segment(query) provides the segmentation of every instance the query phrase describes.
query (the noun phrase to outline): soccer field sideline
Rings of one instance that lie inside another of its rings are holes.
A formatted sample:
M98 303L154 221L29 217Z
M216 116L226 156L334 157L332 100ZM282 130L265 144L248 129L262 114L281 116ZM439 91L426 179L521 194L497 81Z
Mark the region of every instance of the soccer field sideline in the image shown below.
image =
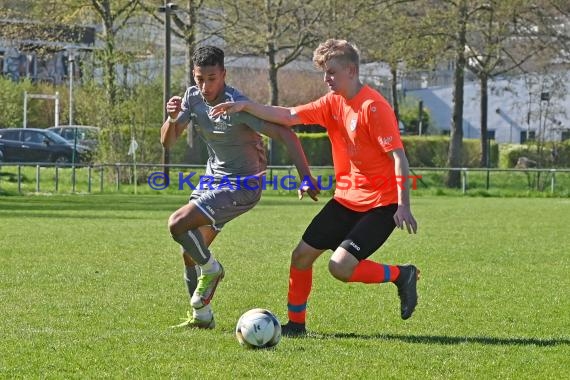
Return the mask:
M308 312L310 336L304 339L285 339L272 351L248 351L240 347L233 335L236 320L247 309L266 306L284 320L289 255L306 225L327 199L315 203L286 196L264 198L253 211L230 223L211 247L228 271L214 303L218 327L212 331L174 331L169 329L188 309L178 250L167 233L166 218L187 198L180 196L72 196L0 197L0 284L0 309L4 311L0 357L0 377L60 377L289 378L303 374L303 378L561 378L570 377L570 303L565 290L570 288L567 228L570 216L570 199L415 197L412 206L421 228L415 237L398 230L371 259L388 263L415 262L423 270L419 285L420 301L416 314L407 322L400 321L395 287L389 284L378 287L337 282L327 273L327 253L317 262Z

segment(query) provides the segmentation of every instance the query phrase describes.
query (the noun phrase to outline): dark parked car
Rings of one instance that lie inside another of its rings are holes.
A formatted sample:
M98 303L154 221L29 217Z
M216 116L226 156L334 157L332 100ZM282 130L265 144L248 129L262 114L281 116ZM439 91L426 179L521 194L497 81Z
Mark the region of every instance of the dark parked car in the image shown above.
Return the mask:
M27 128L8 128L6 129L0 129L0 161L9 162L46 162L67 163L72 162L74 149L72 144L59 135L51 131L43 129ZM76 145L75 158L76 162L85 162L90 160L92 155L91 149L81 145Z
M88 147L92 149L96 149L99 139L100 132L100 128L94 126L78 125L59 125L61 126L48 128L48 129L60 135L65 139L73 143L77 140L77 144L83 145Z

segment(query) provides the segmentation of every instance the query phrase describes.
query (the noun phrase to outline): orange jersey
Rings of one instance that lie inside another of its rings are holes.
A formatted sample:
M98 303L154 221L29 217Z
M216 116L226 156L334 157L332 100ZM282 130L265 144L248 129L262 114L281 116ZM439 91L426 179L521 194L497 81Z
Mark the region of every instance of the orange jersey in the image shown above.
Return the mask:
M304 124L318 124L326 128L332 147L336 184L334 198L346 207L355 211L366 211L372 208L398 202L397 186L398 182L395 176L394 161L387 153L396 149L403 148L395 115L393 109L380 93L365 85L353 98L348 100L332 92L311 103L295 107L294 111Z

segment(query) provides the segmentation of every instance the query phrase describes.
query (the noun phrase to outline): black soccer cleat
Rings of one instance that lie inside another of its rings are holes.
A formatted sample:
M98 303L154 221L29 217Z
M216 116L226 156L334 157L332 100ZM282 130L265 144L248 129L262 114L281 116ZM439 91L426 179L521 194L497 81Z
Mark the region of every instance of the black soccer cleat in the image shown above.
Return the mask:
M306 328L304 323L299 323L288 321L287 323L281 326L281 331L283 336L292 337L296 337L305 336L307 333Z
M402 266L398 266L400 273L396 281L394 282L398 289L398 293L401 303L401 318L405 320L411 317L416 307L418 298L416 286L420 271L413 265L406 265Z

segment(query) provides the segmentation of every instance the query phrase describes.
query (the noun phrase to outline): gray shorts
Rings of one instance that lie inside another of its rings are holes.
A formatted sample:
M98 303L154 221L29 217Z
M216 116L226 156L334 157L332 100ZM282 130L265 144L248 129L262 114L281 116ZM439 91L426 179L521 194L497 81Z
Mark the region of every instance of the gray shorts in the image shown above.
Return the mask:
M249 180L247 188L238 186L231 188L227 186L221 186L218 188L219 183L213 183L210 188L200 189L198 188L192 192L189 202L194 203L211 221L212 226L217 230L221 230L226 223L251 209L257 204L261 197L262 189L261 184L254 180Z

